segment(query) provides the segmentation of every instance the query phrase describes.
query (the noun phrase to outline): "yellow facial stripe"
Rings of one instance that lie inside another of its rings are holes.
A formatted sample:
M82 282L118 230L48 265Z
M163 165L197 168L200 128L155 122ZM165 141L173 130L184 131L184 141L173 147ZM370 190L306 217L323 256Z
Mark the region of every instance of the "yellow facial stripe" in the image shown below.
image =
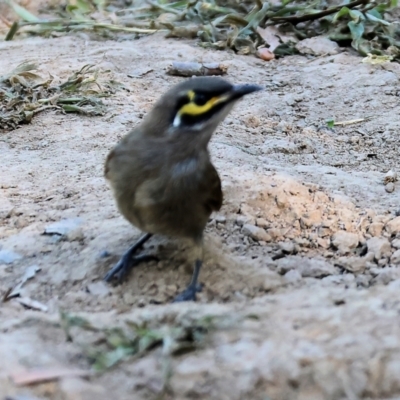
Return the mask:
M215 105L224 101L228 99L227 98L226 96L216 97L211 98L208 102L203 105L198 105L193 101L195 96L194 92L190 91L188 95L191 100L191 102L184 105L179 111L179 115L183 115L184 114L188 115L197 116L205 113L212 109Z

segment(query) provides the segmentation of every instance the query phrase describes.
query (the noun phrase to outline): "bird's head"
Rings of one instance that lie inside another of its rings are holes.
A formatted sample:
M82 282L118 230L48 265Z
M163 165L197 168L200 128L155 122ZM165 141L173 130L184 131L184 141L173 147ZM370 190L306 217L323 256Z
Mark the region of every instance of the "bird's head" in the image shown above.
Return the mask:
M262 87L252 84L246 84L234 85L223 79L218 77L198 77L189 79L173 87L161 97L148 117L148 121L153 127L153 131L158 130L159 134L173 135L182 133L186 135L191 133L202 136L208 141L211 135L221 121L225 118L232 108L235 103L244 96L251 93L262 89Z

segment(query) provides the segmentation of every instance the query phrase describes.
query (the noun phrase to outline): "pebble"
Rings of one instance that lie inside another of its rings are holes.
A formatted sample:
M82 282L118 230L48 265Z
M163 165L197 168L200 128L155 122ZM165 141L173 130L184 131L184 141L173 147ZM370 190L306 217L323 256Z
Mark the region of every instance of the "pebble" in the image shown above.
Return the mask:
M387 232L391 235L398 235L396 234L400 233L400 216L397 217L393 219L388 222L387 223L385 228Z
M236 221L235 221L238 226L242 227L247 224L254 225L255 223L255 219L249 216L243 215L239 215L238 217L237 215Z
M297 270L303 278L306 277L319 278L330 275L336 274L336 270L333 265L332 265L323 259L317 258L309 258L297 256L289 256L284 258L277 260L277 272L281 274L285 274L291 270Z
M326 239L318 237L316 240L318 245L319 246L325 249L328 249L330 245L330 240L328 239Z
M267 242L271 241L271 237L265 230L254 225L249 224L245 224L242 229L242 233L248 236L257 241L262 241Z
M379 261L383 258L388 257L386 258L390 257L391 253L391 247L390 243L387 238L379 237L374 237L367 240L367 244L368 252L370 252L374 253L375 260Z
M216 215L215 218L214 218L217 223L225 223L226 221L226 217L222 215Z
M350 252L350 251L358 246L359 242L359 238L357 234L349 232L343 231L339 231L332 236L331 241L333 245L333 246L337 248L341 254L345 254Z
M394 264L400 264L400 249L398 250L396 250L392 255L390 259L391 263Z
M384 224L382 223L377 222L370 224L368 227L368 233L373 237L381 236L384 226Z
M397 249L400 249L400 239L396 239L391 242L391 246Z
M293 270L289 270L284 276L285 280L289 283L294 283L299 281L303 278L302 277L299 271L292 269Z
M315 210L305 214L304 213L300 220L300 226L304 229L308 228L312 228L313 226L317 226L321 224L322 214L320 210Z
M387 193L391 193L394 192L395 188L395 186L393 182L389 182L389 183L385 185L385 189Z
M6 264L10 264L14 262L15 261L19 260L23 257L21 255L12 251L4 249L5 250L0 250L0 263Z
M291 254L295 252L295 246L293 242L279 242L278 245L281 250L285 253L287 254Z
M256 221L256 225L262 228L268 228L270 225L266 219L262 218L257 218Z
M369 258L365 257L340 257L336 262L336 264L348 271L355 273L363 272L366 268L366 262L371 261Z

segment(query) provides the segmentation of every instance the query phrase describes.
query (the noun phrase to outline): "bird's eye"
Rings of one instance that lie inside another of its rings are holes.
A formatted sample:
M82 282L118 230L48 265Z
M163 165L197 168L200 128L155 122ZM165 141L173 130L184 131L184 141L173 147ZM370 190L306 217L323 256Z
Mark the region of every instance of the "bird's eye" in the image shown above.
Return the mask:
M196 105L202 106L206 104L208 100L207 96L203 95L205 94L197 93L195 96L194 101Z
M176 106L176 110L177 110L181 109L184 105L189 103L190 101L190 99L188 95L185 95L178 98Z

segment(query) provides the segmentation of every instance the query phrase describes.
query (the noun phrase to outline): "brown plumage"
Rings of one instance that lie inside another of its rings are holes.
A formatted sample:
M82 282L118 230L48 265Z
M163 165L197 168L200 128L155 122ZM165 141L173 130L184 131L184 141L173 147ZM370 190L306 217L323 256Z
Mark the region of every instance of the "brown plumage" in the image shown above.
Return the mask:
M108 273L105 279L109 282L115 274L121 280L128 270L139 262L148 259L148 256L134 257L134 253L154 234L192 239L197 250L194 275L189 286L176 300L194 300L198 289L197 280L202 261L202 235L211 213L220 209L223 201L220 177L211 162L207 146L212 134L239 98L261 88L254 85L239 85L235 86L220 78L207 77L190 79L170 89L157 103L141 124L128 133L108 155L105 165L105 176L113 190L117 205L121 213L130 223L146 233L122 258L118 264Z

